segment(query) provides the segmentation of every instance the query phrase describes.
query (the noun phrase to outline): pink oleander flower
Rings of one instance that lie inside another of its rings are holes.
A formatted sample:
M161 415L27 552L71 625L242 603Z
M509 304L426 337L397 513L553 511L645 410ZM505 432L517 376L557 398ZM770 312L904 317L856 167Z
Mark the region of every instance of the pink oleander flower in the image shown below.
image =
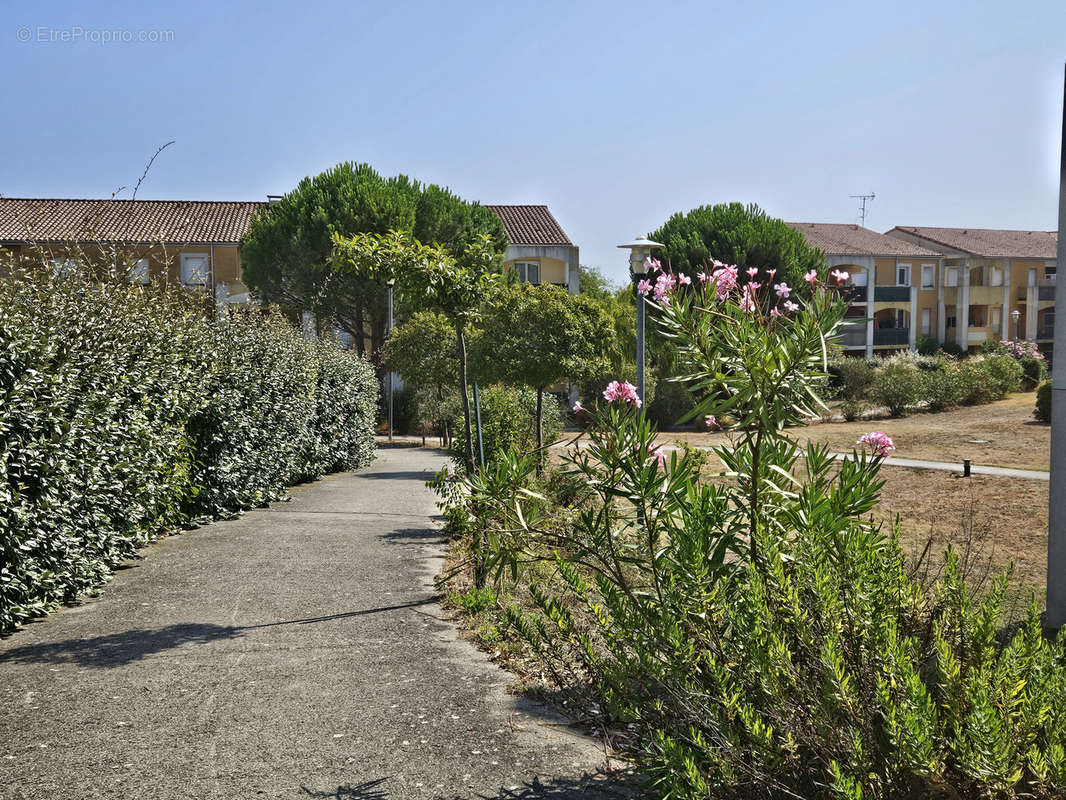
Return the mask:
M856 443L862 445L869 446L876 455L882 458L887 457L890 452L896 449L891 439L883 432L875 431L863 435Z
M719 427L719 425L714 415L707 415L705 418L705 426L709 429L715 429Z
M716 297L719 301L724 300L727 295L736 287L738 275L738 268L735 266L722 265L715 270L712 274L712 279L714 280L716 292Z
M648 457L648 461L656 461L658 469L665 469L666 462L665 461L665 454L661 446L657 446L651 450Z
M777 306L774 306L770 312L770 316L774 318L782 316L782 315Z
M646 272L657 271L661 270L661 264L659 260L648 256L645 261L644 265Z
M574 414L581 412L585 410L579 399L574 405L572 410Z
M768 276L772 283L772 280L775 276L777 271L776 269L771 269L767 271Z
M749 267L746 271L750 278L754 278L758 272L758 268L754 267Z
M843 283L850 279L850 273L844 271L838 270L834 270L829 274L839 283Z
M763 285L759 282L754 281L750 281L747 285L750 291L753 292L758 289Z
M678 283L681 285L691 285L691 278L683 273L678 274Z
M750 312L754 312L757 307L753 293L749 288L750 284L744 287L744 288L739 306L742 311Z
M642 403L641 399L637 394L636 387L632 384L628 382L620 382L616 380L610 383L603 392L603 398L609 402L620 401L624 403L630 404L637 408L641 407Z
M789 300L784 303L784 306L787 312L794 312L799 309L799 305L796 303Z
M662 302L667 295L676 286L676 280L673 275L663 272L657 279L653 292L656 300Z
M650 280L644 279L639 282L637 288L638 293L643 296L647 296L651 290L652 286Z
M788 298L790 295L791 289L785 281L774 285L774 288L776 293L779 298Z
M707 283L712 277L711 271L707 271L698 273L698 278L701 283Z
M816 284L818 281L818 276L816 270L812 270L804 274L804 280L812 285Z

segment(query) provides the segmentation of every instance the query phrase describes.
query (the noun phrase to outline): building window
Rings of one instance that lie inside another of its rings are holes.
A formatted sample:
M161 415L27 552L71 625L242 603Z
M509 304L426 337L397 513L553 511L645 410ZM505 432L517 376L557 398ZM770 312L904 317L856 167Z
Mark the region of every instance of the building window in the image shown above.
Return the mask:
M514 263L514 268L518 275L520 282L536 284L540 284L540 266L539 262L528 262L518 261Z
M867 272L862 269L856 269L850 273L850 283L856 287L867 287Z
M911 280L911 264L897 264L896 271L896 286L910 286Z
M990 285L994 287L1003 286L1003 270L993 266L990 270Z
M130 283L148 284L150 280L149 260L146 258L141 258L133 265L130 274Z
M927 336L931 334L931 308L923 308L921 312L921 330L922 334Z
M1002 319L1002 308L999 306L994 306L990 308L990 321L989 326L995 330L1000 330Z
M921 268L921 288L925 289L934 288L935 284L935 264L923 264Z
M208 254L191 254L187 253L181 255L181 281L183 285L193 287L203 287L207 285L209 276Z
M902 309L896 309L896 320L895 328L902 329L909 328L909 312Z
M947 287L958 287L959 271L957 268L949 268L946 272L946 283Z

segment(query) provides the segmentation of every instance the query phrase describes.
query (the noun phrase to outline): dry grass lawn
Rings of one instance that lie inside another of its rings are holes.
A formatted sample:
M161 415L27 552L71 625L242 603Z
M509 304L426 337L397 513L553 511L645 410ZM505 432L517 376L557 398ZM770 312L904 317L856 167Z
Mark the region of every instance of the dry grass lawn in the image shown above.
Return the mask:
M873 430L883 431L892 438L897 448L893 455L905 458L962 463L963 458L970 458L974 464L1041 470L1049 470L1050 448L1050 426L1033 420L1035 393L1018 393L998 402L937 413L915 413L905 417L849 422L816 422L792 432L802 444L809 440L829 445L834 452L850 452L860 435ZM682 439L694 445L727 445L729 437L723 434L676 432L660 434L660 440L667 444Z

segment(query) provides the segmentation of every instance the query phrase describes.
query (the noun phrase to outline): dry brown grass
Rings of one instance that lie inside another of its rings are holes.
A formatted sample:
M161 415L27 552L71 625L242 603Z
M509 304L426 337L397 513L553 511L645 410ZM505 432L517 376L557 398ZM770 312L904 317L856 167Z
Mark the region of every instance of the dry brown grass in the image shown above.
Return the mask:
M882 430L892 438L897 448L893 455L905 458L962 463L963 458L970 458L974 464L1041 470L1049 470L1050 450L1050 426L1034 421L1035 393L1018 393L998 402L937 413L916 413L905 417L851 422L819 422L791 431L802 444L809 440L827 444L834 452L850 452L859 436L872 430ZM671 443L680 439L695 445L712 445L729 444L725 434L679 432L660 434L660 442Z

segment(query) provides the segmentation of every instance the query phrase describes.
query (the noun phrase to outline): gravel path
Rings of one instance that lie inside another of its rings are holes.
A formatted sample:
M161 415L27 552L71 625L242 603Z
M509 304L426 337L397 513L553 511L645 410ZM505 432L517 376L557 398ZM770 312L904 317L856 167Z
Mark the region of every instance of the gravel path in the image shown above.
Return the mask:
M493 665L442 619L431 581L443 551L432 497L422 482L445 462L440 454L416 448L381 449L374 466L293 489L291 500L151 545L143 559L120 571L99 597L77 607L64 609L0 642L0 795L4 800L126 798L198 800L202 798L565 798L626 796L594 774L605 762L599 742L578 735L542 709L505 693L512 676Z

